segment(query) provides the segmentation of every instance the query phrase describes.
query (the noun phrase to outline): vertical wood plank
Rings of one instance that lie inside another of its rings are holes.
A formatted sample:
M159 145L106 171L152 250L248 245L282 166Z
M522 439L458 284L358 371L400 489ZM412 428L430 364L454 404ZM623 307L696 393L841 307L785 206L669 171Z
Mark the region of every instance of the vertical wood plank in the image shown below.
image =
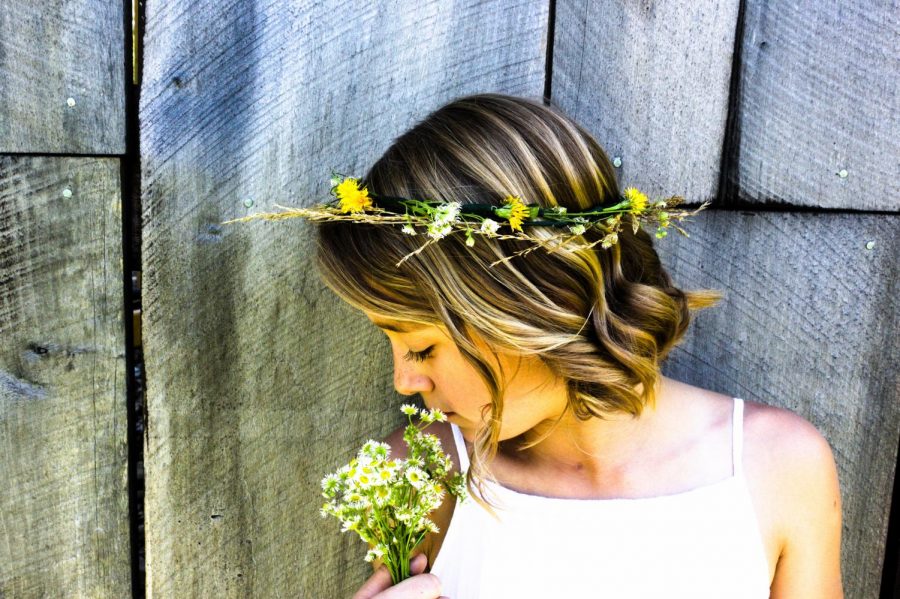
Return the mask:
M499 91L540 98L543 90L548 10L545 0L449 3L432 0L418 3L415 10L400 2L329 1L299 6L248 1L239 11L209 1L148 3L142 110L144 321L149 441L145 453L147 477L146 510L148 596L285 597L347 597L368 577L363 544L319 516L321 476L347 461L365 439L382 437L400 423L399 400L391 388L390 352L365 318L339 305L312 272L310 231L300 222L281 226L219 226L225 219L274 208L273 204L311 204L325 197L331 170L361 174L400 133L452 97L480 91Z
M125 71L123 2L112 0L4 0L0 5L0 153L19 153L123 154L125 143L124 75Z
M613 158L620 158L619 182L639 187L652 196L684 195L690 201L713 199L717 191L739 2L734 0L692 3L643 1L625 2L578 0L557 0L554 43L552 96L554 103L590 131Z
M809 0L794 2L747 1L740 65L740 85L734 102L737 115L733 155L729 157L728 180L741 199L753 202L777 201L797 205L858 210L900 210L900 78L900 11L896 2L852 2Z
M665 265L682 288L717 288L727 293L720 306L700 313L684 343L675 350L663 371L676 378L746 399L788 408L810 420L829 441L837 462L842 494L844 522L842 549L845 596L849 599L865 599L878 597L900 428L900 340L900 263L900 216L797 213L738 213L727 211L707 211L697 216L688 239L678 236L656 242Z
M119 598L131 595L128 523L125 370L122 288L121 211L118 159L0 157L0 340L0 520L0 597L52 597Z

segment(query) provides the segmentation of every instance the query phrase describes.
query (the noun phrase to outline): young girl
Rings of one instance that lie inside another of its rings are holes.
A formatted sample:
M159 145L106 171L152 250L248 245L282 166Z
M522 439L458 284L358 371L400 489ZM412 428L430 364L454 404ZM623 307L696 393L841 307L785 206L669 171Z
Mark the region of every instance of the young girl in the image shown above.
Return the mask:
M447 596L451 599L557 597L842 598L839 557L841 517L836 467L828 443L808 422L789 412L679 382L660 375L660 364L686 331L692 310L712 306L720 296L712 291L684 291L672 285L645 230L624 226L610 243L584 246L605 236L604 230L588 227L571 246L525 252L523 240L453 233L429 237L408 227L354 222L320 222L318 263L326 283L387 335L393 351L395 388L449 414L449 423L432 425L459 470L466 472L473 500L457 503L448 494L434 518L440 532L427 536L411 566L415 576L391 588L387 571L381 566L356 594L356 599ZM361 180L378 207L381 196L500 206L511 196L574 213L621 201L613 168L601 147L581 128L554 109L528 100L490 94L461 98L441 108L398 139ZM387 439L396 454L405 448L400 430ZM534 240L551 235L546 226L526 229Z

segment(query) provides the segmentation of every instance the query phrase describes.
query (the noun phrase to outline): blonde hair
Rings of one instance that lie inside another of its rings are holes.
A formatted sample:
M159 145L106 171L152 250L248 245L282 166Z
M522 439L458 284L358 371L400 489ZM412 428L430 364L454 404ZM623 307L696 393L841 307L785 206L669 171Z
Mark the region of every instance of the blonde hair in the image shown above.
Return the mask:
M489 240L482 236L469 248L458 232L426 248L397 267L398 260L424 244L424 239L403 234L398 227L330 222L318 224L317 264L326 284L351 306L393 319L445 326L463 356L483 378L492 398L476 436L467 485L484 497L483 479L492 477L487 467L498 449L505 379L476 347L475 335L497 351L537 356L567 384L568 408L581 420L621 411L638 417L645 405L654 402L660 363L683 336L689 324L691 311L714 305L722 295L713 290L685 291L674 287L645 231L624 227L616 244L608 249L537 250L490 267L492 263L526 247L518 240ZM496 94L482 94L460 98L438 109L397 139L361 180L375 194L436 200L501 205L510 193L544 207L561 206L573 211L616 202L619 194L614 170L604 150L587 132L556 109L531 100ZM593 228L583 235L589 242L604 235Z

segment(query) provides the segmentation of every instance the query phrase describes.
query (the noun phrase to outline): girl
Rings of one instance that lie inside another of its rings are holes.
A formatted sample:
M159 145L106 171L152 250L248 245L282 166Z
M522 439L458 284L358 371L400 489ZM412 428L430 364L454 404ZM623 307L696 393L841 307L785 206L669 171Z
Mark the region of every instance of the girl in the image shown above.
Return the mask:
M440 532L427 536L411 566L417 575L393 587L383 566L357 591L356 599L448 596L453 599L553 597L840 598L840 498L834 461L828 443L809 423L788 411L716 393L661 376L660 364L688 328L691 311L711 306L721 297L713 291L684 291L672 285L645 230L624 226L612 240L600 228L572 229L581 240L553 251L529 251L521 239L479 236L473 241L459 232L442 235L411 235L416 229L362 223L320 222L318 264L326 283L387 335L393 351L395 388L403 395L419 395L426 406L447 412L449 423L432 425L467 479L473 500L457 503L448 495L434 518ZM513 194L543 207L581 212L621 201L614 171L604 151L583 129L549 106L523 99L487 93L459 99L439 109L394 142L361 181L378 207L378 197L411 198L499 206ZM396 454L404 449L401 429L388 439ZM547 238L549 226L527 229L533 239Z

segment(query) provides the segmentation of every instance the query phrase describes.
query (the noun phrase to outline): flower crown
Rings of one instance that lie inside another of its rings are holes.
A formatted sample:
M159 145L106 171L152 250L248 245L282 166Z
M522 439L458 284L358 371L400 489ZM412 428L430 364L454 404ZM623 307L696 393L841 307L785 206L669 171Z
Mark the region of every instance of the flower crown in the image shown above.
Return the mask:
M665 237L670 226L687 236L687 232L673 223L707 208L708 201L693 211L671 210L685 201L678 195L651 203L645 194L633 187L625 189L618 202L608 207L598 207L579 212L570 212L564 207L543 207L525 203L519 195L507 195L502 206L393 197L373 194L355 178L333 173L331 180L332 201L309 208L276 206L281 212L255 214L222 222L226 224L256 220L279 220L298 217L313 221L347 221L357 223L400 226L403 232L412 236L424 233L428 239L422 246L402 258L397 265L455 231L465 232L467 246L474 247L476 234L497 239L517 239L530 242L530 246L494 262L492 266L542 247L551 252L564 246L587 249L599 244L605 249L617 243L618 235L625 221L629 221L635 234L643 223L655 223L657 238ZM564 228L556 234L535 236L525 231L525 226ZM602 231L605 236L595 241L587 241L581 236L592 227Z

